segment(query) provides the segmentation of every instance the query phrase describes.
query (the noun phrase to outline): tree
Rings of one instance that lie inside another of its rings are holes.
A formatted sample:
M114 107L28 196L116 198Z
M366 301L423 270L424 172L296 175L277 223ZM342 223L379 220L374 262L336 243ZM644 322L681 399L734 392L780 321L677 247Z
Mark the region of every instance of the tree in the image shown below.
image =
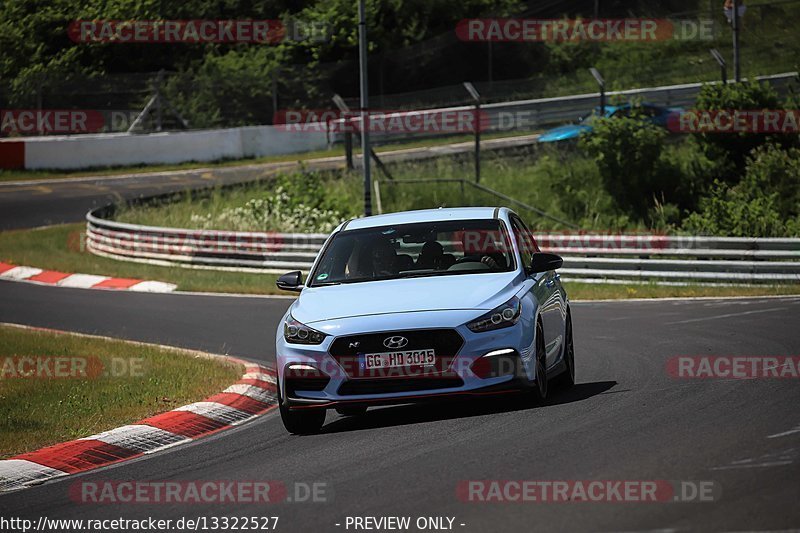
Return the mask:
M593 124L593 131L582 134L579 144L597 164L606 189L616 201L621 209L643 219L654 203L654 198L668 195L674 186L669 185L669 190L665 190L664 183L660 181L659 162L666 133L663 129L643 121L632 113L631 117L597 119Z
M724 183L733 184L737 182L745 169L748 158L754 149L766 144L774 144L785 147L797 146L797 136L740 132L727 132L723 133L699 133L695 135L708 158L718 162L717 177ZM703 86L696 102L695 109L703 111L726 111L739 110L746 111L775 110L783 107L777 94L767 83L751 82L734 84L707 84Z

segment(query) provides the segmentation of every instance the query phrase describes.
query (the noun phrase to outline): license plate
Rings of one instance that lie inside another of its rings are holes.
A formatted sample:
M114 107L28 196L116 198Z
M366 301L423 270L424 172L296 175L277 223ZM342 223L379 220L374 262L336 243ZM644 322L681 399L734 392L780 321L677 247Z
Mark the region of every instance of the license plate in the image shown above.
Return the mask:
M373 369L415 366L429 366L435 364L435 353L434 349L424 349L420 350L401 351L366 354L364 356L365 369L369 370Z

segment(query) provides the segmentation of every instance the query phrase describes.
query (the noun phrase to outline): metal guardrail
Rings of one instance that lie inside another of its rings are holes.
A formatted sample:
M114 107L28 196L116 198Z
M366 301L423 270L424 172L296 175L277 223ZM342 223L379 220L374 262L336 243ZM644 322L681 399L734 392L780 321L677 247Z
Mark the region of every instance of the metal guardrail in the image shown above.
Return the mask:
M698 282L793 283L800 282L800 239L786 238L753 238L565 233L557 234L534 234L542 250L561 254L564 258L564 267L560 272L569 279L658 280ZM298 234L180 229L137 225L118 222L103 218L106 207L87 213L86 247L92 253L120 260L170 266L268 273L280 273L296 269L308 271L328 236L324 234Z
M483 132L498 131L529 130L565 121L574 121L592 110L599 102L599 92L575 95L494 103L481 105L480 110L480 121ZM675 85L606 92L606 101L610 103L616 98L626 101L640 101L668 107L684 107L693 106L696 98L705 83L689 83ZM798 71L778 74L754 77L755 81L768 81L779 94L784 94L788 89L791 82L798 80ZM434 130L424 132L420 131L408 133L372 131L370 136L376 141L442 135ZM399 116L410 114L424 115L436 115L444 113L472 112L475 106L461 106L393 113ZM329 142L344 142L343 118L332 122L337 125L329 134ZM356 124L360 124L360 117L346 119Z

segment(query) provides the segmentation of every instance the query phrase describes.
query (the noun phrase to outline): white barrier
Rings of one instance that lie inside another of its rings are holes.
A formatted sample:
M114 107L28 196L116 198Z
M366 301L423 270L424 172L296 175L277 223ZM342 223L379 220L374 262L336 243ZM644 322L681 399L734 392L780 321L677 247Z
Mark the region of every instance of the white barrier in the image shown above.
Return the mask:
M273 126L255 126L218 130L205 130L143 134L100 134L35 137L0 141L0 148L6 147L21 151L16 160L24 160L24 169L76 169L96 167L148 164L174 164L192 161L207 162L225 159L238 159L305 152L325 149L328 145L327 135L324 131L318 132L293 132ZM4 161L0 161L0 168L4 167Z
M0 140L0 168L51 169L75 169L95 167L149 164L173 164L192 161L207 162L223 159L237 159L296 153L325 149L331 143L343 141L340 124L331 132L327 132L327 124L304 124L298 132L284 126L259 126L214 130L145 134L109 134L37 137ZM591 109L597 102L598 94L583 94L569 96L487 104L481 108L488 121L487 130L528 129L575 118ZM628 99L642 99L665 106L691 106L703 83L677 85L609 92L607 96L618 96ZM754 78L770 82L780 92L785 92L788 86L797 79L797 71ZM376 141L434 135L438 133L399 133L383 134L375 132L372 136ZM409 112L427 114L472 110L471 105L447 108L422 110Z
M800 283L800 239L784 238L748 238L648 235L598 235L577 233L573 234L533 234L543 250L561 254L564 259L563 273L574 279L602 280L607 279L624 279L705 282ZM97 255L125 261L190 268L276 273L292 270L308 271L327 238L326 234L286 234L263 232L242 232L155 227L117 222L105 218L107 207L91 211L87 214L86 249Z

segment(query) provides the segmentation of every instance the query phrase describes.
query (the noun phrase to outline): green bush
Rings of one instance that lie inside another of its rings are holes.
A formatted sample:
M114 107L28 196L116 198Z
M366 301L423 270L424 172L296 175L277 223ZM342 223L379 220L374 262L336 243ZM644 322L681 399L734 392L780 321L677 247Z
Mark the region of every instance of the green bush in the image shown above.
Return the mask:
M686 137L677 142L666 144L661 154L660 169L661 178L665 184L669 183L670 196L664 200L676 205L681 212L690 212L697 209L699 199L708 193L714 178L717 163L707 156L697 141L691 137ZM662 187L662 191L668 188Z
M530 187L536 189L541 199L533 205L545 206L549 213L577 224L582 228L604 230L611 228L620 229L630 225L630 218L618 210L614 199L605 188L598 168L593 160L573 153L561 154L554 151L543 151L526 172L530 174L527 181Z
M180 112L193 128L209 128L271 123L273 113L271 79L275 75L277 64L275 48L259 47L234 49L223 56L210 51L202 61L167 79L163 89L167 98Z
M767 145L756 149L748 160L745 175L735 187L716 180L709 196L702 199L700 211L692 214L684 221L683 229L694 233L727 236L775 237L788 236L800 236L800 149L784 150L775 145Z
M190 210L188 225L205 229L224 229L242 231L316 232L329 233L342 221L359 215L361 205L359 199L355 198L353 183L346 183L346 178L338 179L327 174L308 172L296 172L276 177L267 188L257 186L230 193L218 192L211 200L203 199L196 201L189 198L180 204L180 211Z
M718 166L716 177L727 183L736 183L747 165L747 158L754 149L766 144L777 144L784 147L797 146L797 137L778 134L770 135L755 133L728 133L700 133L695 135L706 156L716 162ZM777 94L768 83L745 82L736 84L708 84L703 86L694 107L699 110L741 110L745 111L782 109L784 106Z
M625 228L630 224L630 218L618 210L614 199L606 192L595 162L573 151L565 152L554 147L542 146L532 152L514 153L499 153L487 152L482 159L481 184L560 219L568 221L587 229ZM460 183L431 183L392 185L385 181L381 188L384 212L443 206L476 205L508 205L515 209L538 229L566 229L563 225L508 203L490 194L465 185L462 193ZM471 158L439 158L434 160L394 165L390 168L397 181L422 178L460 178L473 179L473 163Z
M593 132L581 136L579 145L596 163L605 188L617 203L620 209L642 220L654 202L654 198L664 194L664 183L660 183L661 173L660 159L666 134L664 130L633 116L631 117L598 119L593 123ZM671 183L668 188L675 188Z

